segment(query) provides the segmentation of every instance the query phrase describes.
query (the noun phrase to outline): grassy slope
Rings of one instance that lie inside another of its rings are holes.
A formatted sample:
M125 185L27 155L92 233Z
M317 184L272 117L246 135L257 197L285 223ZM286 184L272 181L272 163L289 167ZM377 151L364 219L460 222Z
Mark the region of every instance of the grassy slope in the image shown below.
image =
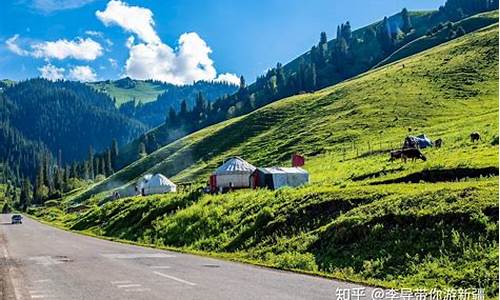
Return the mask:
M377 65L377 67L396 61L434 47L449 40L450 31L445 28L435 35L431 36L426 35L411 42L396 51ZM466 33L469 33L492 24L498 22L498 10L475 15L455 23L454 23L456 27L462 27Z
M104 82L91 83L89 84L98 90L102 91L108 94L112 97L116 98L118 106L126 102L132 101L134 98L137 102L141 101L143 103L151 102L156 100L158 95L162 94L166 90L164 86L139 80L135 80L136 86L133 88L126 89L115 85L113 81L109 82L110 83Z
M394 64L365 74L349 81L315 93L292 97L267 106L251 114L207 128L160 149L147 157L132 164L97 186L79 200L83 199L94 193L128 182L146 172L162 172L178 181L189 181L205 176L226 157L238 154L256 165L274 165L287 163L291 153L296 152L308 155L308 167L312 174L313 181L341 180L378 172L385 156L379 156L375 164L372 157L339 162L339 158L350 158L367 150L369 145L376 150L399 144L406 134L408 127L417 128L418 132L424 132L432 138L442 137L450 149L446 151L436 151L432 153L429 162L419 165L418 169L431 168L438 166L452 168L465 163L481 167L484 160L477 157L477 151L460 147L466 144L468 133L478 129L487 141L491 141L496 134L498 123L494 121L497 113L496 100L496 84L486 80L485 76L494 77L492 69L484 69L494 62L494 50L489 44L481 49L491 53L474 53L476 49L470 45L472 36L477 38L477 33L423 53L404 61L405 68L400 64ZM488 164L496 152L496 148L486 148L481 152L487 157ZM384 165L387 172L400 167ZM481 54L478 62L469 61ZM452 151L463 155L450 155L447 151ZM409 173L409 168L398 172ZM471 97L479 101L468 101Z
M171 246L183 249L218 253L234 259L247 260L288 269L300 269L346 279L389 286L438 288L484 286L490 298L498 294L498 28L496 24L400 62L389 65L316 93L296 96L274 103L248 115L207 128L165 147L118 173L112 180L125 182L145 171L162 171L178 181L202 179L225 157L237 154L258 165L287 164L291 152L306 153L312 184L299 189L243 191L217 196L201 195L194 191L168 195L124 199L93 208L83 215L62 215L58 207L39 212L47 218L75 229L163 246ZM396 147L407 133L408 127L445 141L444 148L424 150L429 161L405 164L388 162L384 148ZM467 136L474 130L481 132L483 139L479 144L471 144ZM413 180L420 183L388 183ZM98 201L105 192L88 202Z

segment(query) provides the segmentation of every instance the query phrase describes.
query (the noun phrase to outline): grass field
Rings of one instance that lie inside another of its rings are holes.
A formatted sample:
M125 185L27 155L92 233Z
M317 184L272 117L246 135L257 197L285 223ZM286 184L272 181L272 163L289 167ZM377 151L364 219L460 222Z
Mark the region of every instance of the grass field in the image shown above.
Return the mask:
M100 184L65 198L59 207L34 210L33 214L68 228L155 245L221 255L234 259L259 263L285 269L296 269L344 279L391 287L456 288L484 287L488 298L498 296L498 25L493 25L408 58L382 67L342 83L311 94L299 95L276 102L247 115L205 129L164 147L120 171ZM288 165L291 153L300 153L306 156L306 169L311 173L311 184L297 189L242 191L216 196L204 195L195 189L169 195L125 198L99 206L114 188L119 188L145 173L162 172L177 182L205 182L209 173L226 158L237 154L257 166ZM388 162L388 150L399 147L410 127L413 134L424 133L433 139L442 138L445 145L440 149L424 149L427 162ZM62 210L68 204L84 202L92 207L83 214L65 214ZM479 131L483 139L478 143L471 143L469 133Z
M166 91L166 87L162 85L144 81L138 80L134 80L134 88L124 88L116 85L115 82L104 82L88 83L92 86L99 91L107 93L111 97L116 99L118 106L126 102L133 101L145 103L156 101L158 95L159 95Z

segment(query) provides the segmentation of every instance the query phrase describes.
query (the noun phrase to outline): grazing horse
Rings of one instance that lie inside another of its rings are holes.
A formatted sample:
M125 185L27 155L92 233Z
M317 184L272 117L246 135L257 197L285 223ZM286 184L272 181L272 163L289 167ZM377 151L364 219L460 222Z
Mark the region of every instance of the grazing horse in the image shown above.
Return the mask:
M434 141L434 146L437 148L441 148L442 144L443 144L443 140L440 138Z
M474 143L477 141L481 140L481 137L479 133L477 132L472 132L470 135L471 142Z

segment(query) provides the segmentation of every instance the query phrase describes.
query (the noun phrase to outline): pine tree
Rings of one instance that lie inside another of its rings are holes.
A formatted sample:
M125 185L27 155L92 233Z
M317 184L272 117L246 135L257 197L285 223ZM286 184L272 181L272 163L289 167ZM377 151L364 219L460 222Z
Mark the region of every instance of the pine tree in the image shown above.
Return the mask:
M402 23L402 31L406 34L410 32L412 28L412 26L410 18L408 12L406 8L404 8L401 13Z
M352 38L352 31L351 26L349 21L346 22L346 23L341 26L342 30L341 35L346 41L349 44L351 42Z
M88 179L94 180L95 176L94 161L94 152L92 147L90 144L88 152L88 173L89 177Z
M20 198L20 206L23 211L26 211L29 206L31 205L32 201L32 186L29 178L27 177L26 176L22 182Z
M175 126L176 122L177 122L176 118L176 116L177 118L175 109L171 106L169 109L168 115L167 119L168 125L172 127Z
M106 176L111 176L114 172L112 165L112 151L108 149L106 152Z
M118 168L118 162L119 150L118 143L116 139L114 139L112 140L111 153L111 163L113 170L117 170Z
M186 100L184 98L181 102L180 107L179 117L182 119L185 119L187 117L188 113L188 105Z
M382 48L386 54L388 54L393 51L394 45L394 44L389 21L387 17L384 17L384 19L379 29L377 36L379 38Z

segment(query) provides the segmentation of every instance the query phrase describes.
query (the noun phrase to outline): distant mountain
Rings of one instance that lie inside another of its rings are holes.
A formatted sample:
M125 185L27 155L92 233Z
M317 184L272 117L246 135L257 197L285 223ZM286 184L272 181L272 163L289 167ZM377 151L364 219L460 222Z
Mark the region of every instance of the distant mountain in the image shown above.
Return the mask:
M86 157L90 146L97 151L101 151L108 147L113 139L117 139L119 144L123 144L138 136L146 130L146 126L139 122L120 113L109 96L103 93L97 92L92 88L84 84L76 82L60 81L54 82L43 79L33 79L23 81L4 89L3 95L11 104L7 122L28 140L42 142L56 157L60 150L63 163L69 163L75 160L80 160Z
M206 101L211 102L224 96L233 94L237 91L238 86L222 82L213 82L199 81L192 84L179 86L171 84L148 80L149 81L139 81L126 78L113 83L122 85L124 84L131 89L131 95L137 95L137 87L146 86L154 87L158 89L162 88L162 93L158 95L155 101L151 101L144 103L140 101L132 101L124 103L120 106L120 111L126 115L136 119L151 127L155 127L160 125L165 122L169 109L172 108L179 112L182 101L185 101L188 107L194 106L196 98L201 94Z

